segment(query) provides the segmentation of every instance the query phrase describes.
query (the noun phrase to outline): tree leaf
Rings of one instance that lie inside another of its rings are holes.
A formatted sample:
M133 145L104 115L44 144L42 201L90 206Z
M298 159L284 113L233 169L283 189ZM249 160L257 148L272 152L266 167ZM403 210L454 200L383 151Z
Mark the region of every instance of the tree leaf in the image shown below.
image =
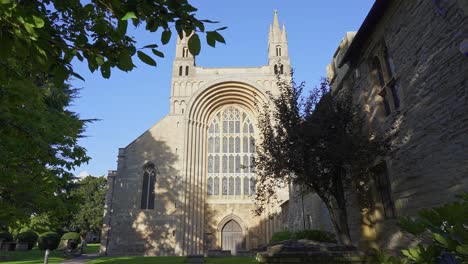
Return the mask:
M119 54L119 59L118 68L124 71L128 71L132 69L133 69L133 64L131 56L128 50L126 49Z
M225 41L223 36L219 33L215 31L213 31L213 35L216 41L220 42L225 44Z
M152 66L156 66L156 61L146 54L141 51L137 51L137 54L140 60L147 64Z
M164 44L164 45L168 43L171 37L172 33L170 30L166 30L162 32L161 39L162 44Z
M135 18L137 18L134 12L132 11L128 12L124 15L125 16L120 19L123 20L127 20L131 18L137 19Z
M214 32L211 31L207 32L206 36L206 40L209 46L214 47L215 47L216 43L216 41L213 35L213 33Z
M457 252L464 255L468 255L468 244L463 244L456 247L456 252Z
M164 58L164 54L161 52L155 49L152 49L153 54L154 54L159 57Z
M34 24L36 28L42 28L44 25L44 20L41 18L36 16L32 16L33 18Z
M199 54L201 49L201 43L198 34L194 33L190 38L188 42L188 47L191 54L195 56Z
M101 71L102 76L107 79L110 78L111 74L111 70L109 65L107 63L103 65L102 65L100 69Z
M227 29L227 27L222 27L215 30L216 31L221 31Z
M142 48L156 48L159 46L156 44L149 44L151 45L147 45Z

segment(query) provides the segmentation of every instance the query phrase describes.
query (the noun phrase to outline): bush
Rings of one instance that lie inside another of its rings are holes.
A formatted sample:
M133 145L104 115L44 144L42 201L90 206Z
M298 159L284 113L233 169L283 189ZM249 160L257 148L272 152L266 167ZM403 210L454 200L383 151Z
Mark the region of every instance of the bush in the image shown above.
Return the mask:
M272 236L271 241L273 242L277 242L292 239L293 233L292 233L289 231L283 231L279 232L275 232Z
M80 236L78 233L74 232L70 232L63 234L60 240L61 240L60 245L60 249L66 249L64 248L72 249L76 249L79 244L80 244L81 240Z
M21 242L28 243L28 248L30 249L34 248L33 247L36 243L38 239L38 235L32 230L29 229L22 231L17 235L18 242Z
M294 236L295 239L306 239L315 241L320 242L336 243L335 235L332 233L326 231L318 230L303 230L295 233Z
M47 232L42 234L41 234L38 239L38 245L39 249L44 250L48 249L51 250L55 250L58 246L60 242L60 236L55 232Z
M13 241L13 237L12 234L7 231L4 231L0 232L0 239L3 239L4 242L9 242Z

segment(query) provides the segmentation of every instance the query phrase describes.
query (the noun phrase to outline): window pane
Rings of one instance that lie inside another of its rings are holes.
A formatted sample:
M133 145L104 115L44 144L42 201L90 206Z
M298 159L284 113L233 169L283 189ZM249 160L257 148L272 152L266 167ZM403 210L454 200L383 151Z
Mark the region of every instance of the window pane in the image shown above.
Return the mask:
M220 178L216 177L214 179L214 192L213 190L214 195L219 195L219 179Z
M229 133L234 133L234 121L229 121Z
M234 138L229 138L229 153L233 153L234 151Z
M222 195L227 195L227 178L225 177L223 177L222 182Z
M152 174L149 178L149 189L148 194L149 192L148 199L148 209L154 209L155 195L155 182L156 178L154 174Z
M249 137L245 136L243 138L243 151L244 153L248 153Z
M211 137L209 137L208 142L208 153L213 153L214 151L214 145L213 138Z
M217 153L221 152L220 151L220 139L219 137L215 137L215 148L214 152Z
M220 157L217 155L216 154L214 161L214 173L220 173Z
M252 124L249 124L249 133L254 133L254 129Z
M253 156L251 158L251 164L250 162L251 168L251 172L254 173L255 173L255 160Z
M229 179L229 195L234 195L234 179L235 178L231 177Z
M235 121L235 133L240 133L240 121Z
M241 195L241 179L240 177L236 177L235 184L235 194L237 195Z
M227 137L223 137L223 153L227 153L228 151L227 147L228 143L228 139Z
M228 131L228 121L223 121L223 133L227 133Z
M212 195L213 194L212 190L213 186L213 180L210 176L207 181L207 193L208 195Z
M246 123L244 123L243 129L243 133L248 133L248 124Z
M250 194L253 195L255 194L255 190L256 182L254 177L253 176L250 180Z
M237 137L235 139L235 153L239 153L241 152L240 147L240 139L241 138Z
M215 130L214 128L215 132L214 130L215 133L219 133L219 125L217 122L215 125Z
M250 153L255 153L255 139L252 137L250 140Z
M231 154L231 156L229 156L229 173L234 173L234 158Z
M237 155L235 158L235 173L241 173L241 168L240 155Z
M148 172L145 171L143 177L142 191L141 202L141 209L147 209L148 207L148 190L149 180L149 176Z
M225 155L223 155L222 160L222 171L223 173L227 173L227 167L228 169L227 164L227 156Z
M209 129L209 133L213 133L214 131L214 124L212 124Z
M249 179L248 177L244 177L244 195L249 195Z
M243 162L243 164L242 164L244 167L244 173L249 173L249 157L246 155L244 155Z
M213 156L210 155L208 158L208 173L213 173Z

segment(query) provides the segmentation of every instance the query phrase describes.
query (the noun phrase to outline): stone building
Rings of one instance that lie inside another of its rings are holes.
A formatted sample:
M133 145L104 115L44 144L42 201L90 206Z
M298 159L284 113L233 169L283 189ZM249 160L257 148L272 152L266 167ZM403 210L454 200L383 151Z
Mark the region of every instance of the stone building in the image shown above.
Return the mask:
M169 114L123 149L119 149L117 170L109 172L108 179L109 190L107 194L101 252L110 255L177 255L202 254L211 249L231 250L234 255L237 251L250 249L268 241L274 231L282 228L279 220L253 214L253 197L256 182L255 171L251 164L254 153L254 143L258 133L256 129L257 115L256 102L267 102L266 91L277 93L275 73L286 74L291 70L285 26L281 28L276 11L268 36L268 62L265 66L234 68L206 68L197 65L187 46L187 38L178 40L173 65ZM269 213L279 212L280 208L271 207ZM282 196L287 200L287 189Z
M332 91L337 94L349 89L367 114L370 130L384 136L391 144L391 150L388 156L378 160L374 165L375 176L372 180L375 207L362 211L354 196L349 194L348 205L349 223L353 242L358 245L394 249L405 245L406 238L395 225L397 217L414 215L422 208L438 206L454 199L455 194L468 191L468 57L466 51L468 40L468 0L429 1L377 0L357 33L346 33L327 69Z

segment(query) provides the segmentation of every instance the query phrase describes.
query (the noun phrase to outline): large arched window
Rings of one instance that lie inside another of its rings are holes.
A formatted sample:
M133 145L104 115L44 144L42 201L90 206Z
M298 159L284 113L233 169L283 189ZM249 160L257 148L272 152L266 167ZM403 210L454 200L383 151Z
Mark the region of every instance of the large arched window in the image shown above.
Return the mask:
M250 195L254 193L255 183L255 171L253 167L253 159L255 151L254 132L254 126L246 113L239 108L230 106L217 113L209 125L208 134L208 165L207 193L210 197L227 198L239 198L243 195Z
M155 183L156 178L157 170L154 164L152 163L147 163L143 168L143 179L142 188L141 205L141 209L154 209L155 195Z
M385 115L387 116L389 115L391 111L390 106L385 88L385 81L380 61L378 57L374 57L373 61L372 62L372 66L376 80L380 90L379 95L381 96L383 103Z

